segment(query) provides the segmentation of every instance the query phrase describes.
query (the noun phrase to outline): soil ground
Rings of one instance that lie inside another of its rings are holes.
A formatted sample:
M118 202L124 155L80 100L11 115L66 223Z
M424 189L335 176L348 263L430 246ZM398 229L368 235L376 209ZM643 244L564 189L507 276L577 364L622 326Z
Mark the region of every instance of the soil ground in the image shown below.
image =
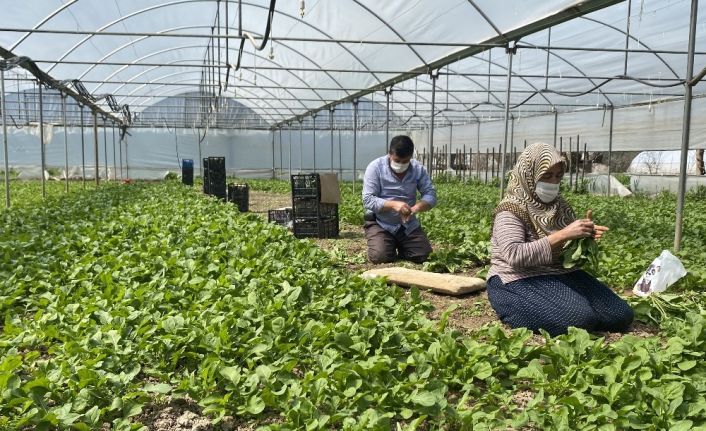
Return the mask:
M201 414L201 408L192 400L173 400L168 398L156 401L144 409L143 413L136 418L151 431L214 431L218 430L237 431L251 431L260 426L275 423L279 420L276 416L263 419L256 424L243 422L231 417L226 417L219 424L214 424L210 418ZM455 310L448 316L448 327L464 333L469 334L490 322L498 322L498 318L489 303L486 290L456 297L438 294L428 291L422 291L422 296L435 307L426 316L432 320L438 320L442 313L451 307L456 306ZM340 238L332 239L312 239L320 248L339 257L349 271L358 274L375 267L401 266L421 269L421 265L403 262L380 265L375 265L368 262L366 256L366 244L362 227L340 223ZM267 210L291 206L291 195L269 192L250 191L249 211L267 219ZM658 330L654 327L637 322L631 326L629 333L635 336L645 337L657 335ZM517 393L513 401L522 409L535 395L530 391L524 390ZM611 343L621 338L623 334L613 333L604 333L605 343ZM458 275L474 276L480 268L469 268ZM530 343L543 344L545 340L540 336L534 336ZM109 424L104 424L104 429L110 429Z

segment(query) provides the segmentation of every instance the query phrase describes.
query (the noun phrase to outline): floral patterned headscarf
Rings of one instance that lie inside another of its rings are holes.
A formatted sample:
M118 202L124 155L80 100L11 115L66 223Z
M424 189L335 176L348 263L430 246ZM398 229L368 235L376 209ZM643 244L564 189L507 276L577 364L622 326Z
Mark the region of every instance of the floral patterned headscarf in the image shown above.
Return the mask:
M526 148L519 157L516 164L511 172L505 195L494 211L494 215L503 211L509 211L522 220L541 238L563 228L575 220L574 212L560 194L552 203L543 203L535 193L536 184L545 173L556 164L561 164L564 171L566 170L566 162L558 151L551 145L544 143L534 143Z

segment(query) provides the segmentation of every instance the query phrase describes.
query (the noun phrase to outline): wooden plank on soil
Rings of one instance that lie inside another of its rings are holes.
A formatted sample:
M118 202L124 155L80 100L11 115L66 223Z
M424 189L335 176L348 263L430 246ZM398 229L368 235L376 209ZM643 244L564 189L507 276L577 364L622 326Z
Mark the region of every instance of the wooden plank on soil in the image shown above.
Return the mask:
M416 286L421 289L428 289L435 292L453 295L460 295L484 289L486 286L486 281L480 278L459 276L451 274L444 274L427 272L419 270L400 267L389 267L387 268L378 268L366 271L361 276L365 278L385 277L388 284L394 284L407 287Z

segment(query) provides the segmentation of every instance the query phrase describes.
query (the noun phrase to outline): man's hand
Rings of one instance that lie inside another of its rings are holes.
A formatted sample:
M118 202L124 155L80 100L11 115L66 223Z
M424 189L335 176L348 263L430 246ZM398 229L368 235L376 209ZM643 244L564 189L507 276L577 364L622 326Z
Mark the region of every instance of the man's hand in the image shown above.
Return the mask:
M388 210L397 212L400 216L403 222L407 222L412 214L412 209L406 202L393 200L387 200L385 204L384 208Z

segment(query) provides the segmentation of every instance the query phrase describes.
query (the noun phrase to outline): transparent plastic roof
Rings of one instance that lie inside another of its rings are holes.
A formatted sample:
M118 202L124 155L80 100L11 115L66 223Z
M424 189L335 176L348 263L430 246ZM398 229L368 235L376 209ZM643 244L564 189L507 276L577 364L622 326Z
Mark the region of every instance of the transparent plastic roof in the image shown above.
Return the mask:
M618 107L684 96L691 0L647 0L627 2L612 0L389 0L306 0L221 0L40 0L29 2L0 0L0 47L4 56L26 56L55 80L80 83L108 113L108 94L118 106L128 105L134 126L167 127L210 123L215 128L270 128L301 120L313 128L313 113L322 111L315 124L328 128L330 108L348 112L355 109L375 120L367 123L383 127L387 121L379 121L389 101L393 124L427 128L434 100L437 125L477 122L504 117L510 62L506 46L518 47L512 59L510 106L513 117L558 111L572 111L605 105ZM21 105L20 100L38 89L31 74L14 70L6 75L9 113L22 110L30 117L33 106ZM696 74L706 65L706 22L703 9L699 11L694 65ZM333 115L338 126L353 127L352 115ZM703 93L704 84L697 84L695 94ZM361 99L357 108L350 102ZM75 123L75 114L66 120Z

